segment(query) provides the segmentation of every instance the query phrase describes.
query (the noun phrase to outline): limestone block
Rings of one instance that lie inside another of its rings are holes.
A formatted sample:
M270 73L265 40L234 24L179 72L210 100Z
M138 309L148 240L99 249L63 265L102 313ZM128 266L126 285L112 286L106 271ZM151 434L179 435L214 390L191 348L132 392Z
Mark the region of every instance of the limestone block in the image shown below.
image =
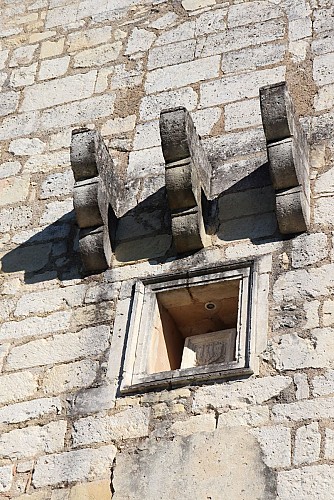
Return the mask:
M226 74L238 71L243 71L251 69L255 69L272 64L278 64L284 59L285 49L285 45L282 43L264 43L259 46L254 46L250 48L245 48L240 50L223 53L222 62L222 68Z
M18 104L18 100L19 96L17 92L11 91L7 91L9 92L4 92L2 93L2 97L0 105L0 116L5 116L12 113L16 110Z
M69 53L74 52L83 49L89 48L93 46L108 42L111 38L111 34L112 30L110 26L104 26L104 27L85 30L81 30L73 33L69 33L68 39L69 45Z
M314 264L326 258L328 254L327 243L327 236L322 233L315 233L311 234L304 234L297 237L292 241L292 266L295 268L303 267L307 265Z
M30 182L30 176L17 176L9 179L4 179L0 180L0 189L1 193L0 202L0 206L2 206L22 202L27 198L29 192Z
M130 55L139 51L147 51L155 40L156 36L153 32L143 29L139 29L135 27L130 36L128 42L125 52L126 55Z
M92 449L84 449L51 455L39 458L36 464L33 476L33 483L36 488L51 485L55 485L63 483L83 481L93 481L97 479L110 479L110 472L117 450L115 446L110 445Z
M294 375L294 382L296 386L296 399L299 400L304 399L308 399L310 395L309 385L308 384L307 375L302 373L298 373Z
M0 179L8 177L14 176L19 173L20 169L21 171L21 166L20 162L15 161L11 161L9 162L5 162L1 164L0 165Z
M62 404L59 398L40 398L25 402L8 405L3 408L0 408L0 423L4 424L24 422L31 419L38 418L48 415L49 416L54 416L60 414L62 410Z
M176 27L172 29L166 31L161 34L157 39L155 43L156 46L173 43L180 41L189 39L194 38L195 30L195 21L187 21L180 24Z
M314 377L312 382L313 388L313 394L316 398L316 396L321 396L328 395L334 393L334 370L326 370L326 372L322 375L316 376Z
M210 414L206 414L195 416L190 416L187 420L183 421L177 421L173 423L170 427L168 432L172 435L183 436L189 436L197 433L204 432L211 432L215 431L216 427L216 416L212 413Z
M44 199L52 197L60 197L66 195L68 195L72 193L74 183L73 174L71 170L66 170L65 172L57 173L49 175L46 179L42 184L41 189L41 193L40 198Z
M210 498L224 500L231 499L256 498L260 500L272 500L276 497L273 486L273 476L263 462L260 447L255 437L248 433L247 429L235 426L232 430L223 429L208 433L202 432L189 436L177 436L172 441L165 439L154 439L145 441L137 448L129 450L123 450L117 457L113 476L114 500L120 500L124 498L140 498L166 500L180 497L180 491L185 500ZM166 475L166 470L179 472ZM245 492L251 492L251 497L245 495Z
M264 461L267 466L275 468L280 467L289 467L291 463L291 430L286 427L277 425L277 426L268 427L266 426L252 431L253 435L255 435L259 441L264 455Z
M10 86L13 87L28 86L33 84L35 80L35 76L37 68L37 63L35 63L27 67L18 68L13 70L10 77Z
M334 455L334 432L332 429L328 428L326 428L325 433L325 458L333 459Z
M192 11L206 7L216 4L216 0L182 0L182 5L184 9L188 11Z
M200 81L218 77L219 73L220 60L220 56L213 56L179 64L166 67L167 68L156 69L148 73L145 86L147 94L150 94L166 90L186 86Z
M32 341L12 349L7 361L8 370L15 370L19 368L48 365L52 365L56 363L62 363L74 360L77 358L98 355L102 353L108 348L110 329L108 326L97 326L84 329L77 333L69 333L57 335L51 338Z
M307 425L301 427L297 429L296 434L295 442L294 455L293 460L296 465L315 462L319 459L321 438L318 427L318 423L314 421L314 423Z
M94 48L85 50L78 53L74 56L74 68L89 68L96 65L101 66L110 62L115 61L118 57L120 53L122 47L122 43L118 40L117 42L105 44Z
M196 107L198 99L197 93L190 87L186 87L184 88L167 92L163 92L156 95L143 96L140 106L140 118L143 120L150 120L159 118L161 110L176 106L183 106L191 112Z
M11 58L9 63L9 67L13 67L30 64L32 60L35 52L38 46L37 44L32 44L34 45L30 45L22 46L14 50Z
M35 138L32 139L28 138L24 138L20 139L16 139L11 142L8 150L16 156L27 156L44 153L45 148L45 143L40 140L41 139Z
M31 426L21 429L16 429L7 433L3 433L0 438L0 456L4 458L23 458L32 456L42 453L54 453L63 449L64 445L64 440L67 426L67 422L64 420L59 420L43 426Z
M63 57L54 59L46 60L41 61L40 69L38 76L40 80L45 80L55 78L64 75L67 71L69 64L70 58L68 55Z
M150 412L149 408L134 407L119 412L111 416L107 416L104 414L83 418L74 422L74 428L72 437L74 447L85 445L97 442L106 442L115 441L119 442L126 439L130 439L148 436L149 432L148 428Z
M201 100L201 106L205 107L218 105L253 97L257 97L258 88L264 85L272 83L282 79L285 77L285 66L280 66L272 69L264 69L248 74L235 75L231 76L226 76L220 79L202 83L200 88Z
M235 409L229 409L225 408L223 412L219 414L218 424L218 428L234 427L245 426L260 426L269 422L269 410L268 406L248 406L245 402L244 407Z
M36 84L25 89L24 94L24 99L21 108L24 111L31 111L50 107L74 101L92 96L94 89L97 74L96 70L94 70L84 74L72 75L53 81Z
M110 480L106 479L106 480L97 481L86 483L78 484L71 488L68 500L111 500L112 496L111 489Z
M321 398L310 400L306 400L284 404L278 404L273 406L272 411L272 419L276 422L289 423L287 422L303 421L309 419L313 420L326 419L331 419L334 415L334 402L332 397L327 398Z
M42 381L42 387L46 394L58 394L70 391L73 389L81 389L85 387L89 387L95 380L99 366L98 362L87 359L85 360L55 366L46 371Z
M305 499L305 492L307 492L307 500L317 500L321 498L328 498L328 492L333 491L334 485L334 466L323 464L325 465L320 465L304 467L287 471L278 472L277 485L277 500L299 500L304 497Z
M48 41L42 42L41 46L41 50L40 57L42 59L47 59L47 58L60 55L63 52L65 39L63 38L58 39L60 40L54 41Z
M2 375L0 378L0 404L4 404L19 401L31 397L36 393L38 386L37 375L27 371L23 371L17 373Z
M197 411L208 408L222 408L229 407L232 405L236 408L244 407L244 403L251 405L261 404L280 394L285 389L291 385L292 381L290 377L277 376L275 377L267 377L247 380L220 385L204 387L199 388L194 395L193 406L193 410Z
M11 488L12 483L13 479L13 466L11 465L7 465L0 467L0 493L6 492L10 490Z
M71 311L62 311L49 314L47 317L33 317L20 321L12 321L4 322L0 327L0 341L15 339L23 339L27 337L45 336L49 334L65 330L69 327L71 314Z

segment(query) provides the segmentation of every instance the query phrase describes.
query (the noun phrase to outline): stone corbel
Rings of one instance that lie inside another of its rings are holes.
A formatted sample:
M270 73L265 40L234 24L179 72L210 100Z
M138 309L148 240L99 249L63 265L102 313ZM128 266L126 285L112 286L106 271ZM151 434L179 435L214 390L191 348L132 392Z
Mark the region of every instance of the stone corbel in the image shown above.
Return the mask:
M79 240L79 249L84 266L88 271L98 271L106 269L110 264L112 253L112 235L115 230L115 221L111 204L113 197L114 182L113 178L114 172L114 165L101 136L96 130L79 129L72 132L71 151L70 155L72 168L75 180L74 191L74 206L77 222L80 229Z
M205 246L208 237L205 231L202 213L202 187L210 176L211 168L190 115L186 109L182 108L169 109L161 112L160 119L160 130L162 150L165 161L165 174L167 197L171 215L171 225L174 244L177 252L182 253L199 250Z
M300 233L307 230L310 222L310 191L309 168L309 150L305 135L301 127L285 82L275 84L260 88L260 99L262 119L264 131L266 137L268 157L271 178L276 194L276 214L279 228L282 234Z
M306 231L309 227L310 215L309 151L305 135L301 127L285 82L274 84L260 88L260 100L262 119L267 145L268 158L271 177L276 194L276 214L280 233L287 234Z

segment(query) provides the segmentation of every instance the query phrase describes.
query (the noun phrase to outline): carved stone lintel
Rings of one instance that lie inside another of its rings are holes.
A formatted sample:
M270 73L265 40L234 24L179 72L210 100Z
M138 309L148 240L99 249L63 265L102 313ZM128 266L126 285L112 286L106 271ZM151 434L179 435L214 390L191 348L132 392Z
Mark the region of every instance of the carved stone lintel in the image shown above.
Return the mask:
M310 218L309 154L309 150L305 135L301 127L285 82L277 83L260 89L260 100L263 125L267 143L269 165L273 186L276 191L276 213L280 231L285 234L300 232L308 229ZM287 216L291 220L286 220Z
M162 111L160 118L160 128L162 151L166 162L165 169L166 188L169 206L171 212L173 240L178 253L182 253L199 250L205 246L206 238L201 206L202 190L211 172L211 168L190 115L184 107Z
M115 230L109 227L110 222L115 223L115 219L110 217L111 206L115 198L114 166L111 158L100 134L94 130L82 129L73 131L71 146L71 163L76 183L74 187L74 206L78 224L81 229L79 237L79 248L84 265L87 270L94 271L106 269L110 264L112 254L110 236Z

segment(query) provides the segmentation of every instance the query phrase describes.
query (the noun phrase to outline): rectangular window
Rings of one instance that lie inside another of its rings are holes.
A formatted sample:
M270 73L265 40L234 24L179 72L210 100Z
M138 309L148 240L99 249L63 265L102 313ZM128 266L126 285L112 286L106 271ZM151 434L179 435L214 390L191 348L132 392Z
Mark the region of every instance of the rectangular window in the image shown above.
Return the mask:
M254 296L254 280L258 274L254 270L254 262L247 262L239 266L190 272L183 275L150 278L137 281L131 307L125 359L120 392L130 392L157 387L173 387L187 383L253 374L250 360L253 330L252 315Z

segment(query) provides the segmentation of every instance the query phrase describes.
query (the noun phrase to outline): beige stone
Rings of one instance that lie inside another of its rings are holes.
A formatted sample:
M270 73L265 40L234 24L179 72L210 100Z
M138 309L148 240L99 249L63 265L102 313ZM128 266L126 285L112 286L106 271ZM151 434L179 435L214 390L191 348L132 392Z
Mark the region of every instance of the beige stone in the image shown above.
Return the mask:
M0 180L0 189L1 193L0 202L0 206L12 204L26 200L29 192L30 180L30 176L23 176L21 177L12 178L4 179Z
M110 486L110 480L101 480L103 481L98 481L76 485L70 490L69 500L111 500L112 496Z
M65 38L61 38L57 41L46 41L42 42L40 56L41 59L47 59L47 58L55 56L60 55L63 53Z

